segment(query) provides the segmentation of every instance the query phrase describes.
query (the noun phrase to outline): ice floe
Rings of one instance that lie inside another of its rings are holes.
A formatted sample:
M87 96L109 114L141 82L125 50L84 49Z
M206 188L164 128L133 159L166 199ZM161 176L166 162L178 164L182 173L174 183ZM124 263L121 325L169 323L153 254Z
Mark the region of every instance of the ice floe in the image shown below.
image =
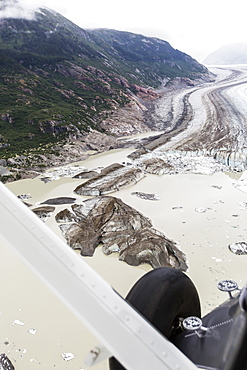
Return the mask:
M246 255L247 253L247 242L243 242L245 241L241 242L233 243L228 246L231 252L237 255Z
M21 325L21 326L25 325L25 323L17 319L15 320L14 321L11 325L12 326L17 325Z
M195 211L199 213L204 213L208 210L205 208L201 207L197 207L196 209L195 207Z
M71 353L62 353L62 357L65 361L69 361L73 359L74 357L75 356Z
M28 332L33 335L37 333L37 329L32 329L34 328L30 329L29 328Z

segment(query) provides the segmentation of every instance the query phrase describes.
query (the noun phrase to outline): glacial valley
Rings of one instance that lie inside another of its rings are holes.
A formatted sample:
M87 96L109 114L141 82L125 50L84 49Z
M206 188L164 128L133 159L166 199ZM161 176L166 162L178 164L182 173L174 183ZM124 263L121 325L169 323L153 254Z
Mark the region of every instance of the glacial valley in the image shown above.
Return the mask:
M210 158L234 170L243 170L246 164L247 146L247 123L246 119L247 107L246 101L247 95L247 66L224 67L213 67L210 69L216 76L215 82L207 83L183 89L172 89L163 94L163 97L156 101L152 114L152 118L157 128L162 128L164 131L162 135L151 141L147 145L133 153L132 158L146 158L151 155L156 157L171 155L175 153L185 156Z

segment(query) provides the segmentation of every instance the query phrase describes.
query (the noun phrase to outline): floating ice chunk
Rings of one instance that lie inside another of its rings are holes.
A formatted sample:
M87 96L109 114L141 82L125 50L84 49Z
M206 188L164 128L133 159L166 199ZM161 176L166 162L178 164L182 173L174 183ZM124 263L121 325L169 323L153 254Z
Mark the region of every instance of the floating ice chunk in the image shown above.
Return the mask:
M29 333L34 335L35 333L36 335L37 329L29 329L28 331Z
M65 361L69 361L73 359L74 357L75 356L71 353L62 353L62 356Z
M108 248L108 251L112 253L116 252L120 252L120 249L118 245L116 244L114 244Z
M14 320L14 322L10 325L12 326L16 324L17 325L23 325L26 323L19 321L21 320L16 319L18 320Z
M236 242L238 243L233 243L228 246L228 247L232 253L236 254L237 255L246 255L247 253L247 243L245 242Z
M195 207L195 211L199 213L205 213L206 212L206 208L200 207L196 208Z
M27 351L27 349L16 349L16 352L22 352L24 355Z
M211 258L215 260L215 262L218 262L216 263L221 262L224 260L214 257Z

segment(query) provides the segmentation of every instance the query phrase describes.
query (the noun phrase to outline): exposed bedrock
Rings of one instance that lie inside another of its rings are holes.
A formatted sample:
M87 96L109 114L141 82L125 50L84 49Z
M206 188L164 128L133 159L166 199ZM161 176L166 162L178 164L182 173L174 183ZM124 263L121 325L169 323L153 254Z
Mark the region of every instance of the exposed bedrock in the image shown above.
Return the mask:
M165 266L169 266L183 270L187 270L186 258L184 254L173 241L169 239L162 233L153 228L150 220L139 212L126 204L120 199L108 196L99 196L85 201L80 205L72 205L72 211L66 210L60 212L56 215L56 219L68 244L74 249L79 249L82 256L92 256L98 245L102 243L103 252L108 255L114 252L119 252L119 259L135 266L145 263L149 264L154 268Z
M103 169L101 173L96 175L87 181L77 187L74 191L76 194L88 196L95 196L102 195L117 191L122 188L136 183L145 176L141 169L130 167L115 163Z

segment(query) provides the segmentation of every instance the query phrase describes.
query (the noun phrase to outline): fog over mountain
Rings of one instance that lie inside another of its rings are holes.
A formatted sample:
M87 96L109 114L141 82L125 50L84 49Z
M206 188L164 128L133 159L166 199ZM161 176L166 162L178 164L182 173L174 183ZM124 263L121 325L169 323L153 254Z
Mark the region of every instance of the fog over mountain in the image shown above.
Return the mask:
M28 0L0 0L0 19L7 18L12 18L16 19L20 18L25 19L34 19L35 15L35 12L42 3L42 0L32 0L34 1Z
M34 15L33 9L28 9L19 2L15 0L3 0L1 1L0 2L0 19L7 18L20 18L31 19L35 16Z
M235 44L231 44L225 45L220 48L206 57L203 62L204 63L210 65L219 65L240 64L247 64L247 43L233 43Z

